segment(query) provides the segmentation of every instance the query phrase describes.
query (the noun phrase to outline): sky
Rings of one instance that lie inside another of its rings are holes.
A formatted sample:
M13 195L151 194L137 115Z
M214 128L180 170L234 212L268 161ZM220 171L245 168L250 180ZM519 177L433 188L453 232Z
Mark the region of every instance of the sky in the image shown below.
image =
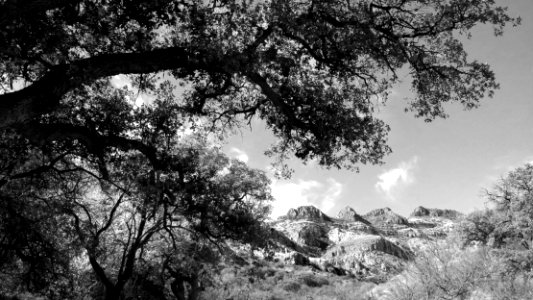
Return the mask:
M509 7L509 15L522 17L522 25L518 27L507 27L503 36L495 37L490 26L479 26L474 29L472 39L465 41L465 46L470 58L489 63L496 74L500 87L493 98L483 99L479 108L465 112L459 104L446 105L449 118L427 123L404 111L410 93L408 82L396 86L385 107L380 108L378 116L391 126L388 143L394 152L386 157L382 166L361 166L358 173L344 170L324 169L312 164L304 165L295 158L290 163L295 172L289 180L272 179L271 189L274 197L272 218L283 215L291 208L306 205L314 205L330 216L335 216L339 210L348 205L362 214L377 208L388 207L400 214L407 216L418 206L453 209L466 213L486 207L486 201L483 197L483 189L491 187L497 179L517 167L533 161L533 0L499 0L500 5ZM250 130L245 130L227 139L224 149L229 155L247 162L250 166L268 171L272 161L263 154L274 139L261 122L253 122Z

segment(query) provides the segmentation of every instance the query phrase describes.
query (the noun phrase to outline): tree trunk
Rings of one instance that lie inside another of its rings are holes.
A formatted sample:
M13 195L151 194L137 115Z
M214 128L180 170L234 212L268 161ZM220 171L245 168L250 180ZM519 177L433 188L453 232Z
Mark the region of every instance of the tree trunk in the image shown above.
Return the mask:
M199 295L199 287L198 276L194 275L192 276L191 277L189 283L191 287L191 291L190 289L188 300L197 300Z
M171 284L171 288L174 295L178 300L197 300L199 296L200 289L199 285L198 276L197 275L193 275L188 277L175 278ZM190 286L189 292L185 287L185 283L188 283Z
M115 288L106 288L105 291L105 300L120 300L121 294L121 289Z
M171 289L173 293L177 300L186 300L185 296L184 281L180 279L175 279L171 284Z

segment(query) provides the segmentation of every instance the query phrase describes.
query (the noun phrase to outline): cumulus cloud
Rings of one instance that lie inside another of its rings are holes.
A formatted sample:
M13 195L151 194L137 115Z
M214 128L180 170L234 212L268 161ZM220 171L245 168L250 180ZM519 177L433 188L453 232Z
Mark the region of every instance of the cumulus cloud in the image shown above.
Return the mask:
M323 197L320 209L326 212L331 210L335 205L336 200L340 197L341 194L343 189L343 185L332 178L328 178L326 182L326 186L327 188L323 195L322 194Z
M280 181L274 180L271 186L272 194L275 199L272 205L273 208L271 216L272 218L276 218L287 213L289 209L301 206L313 205L320 209L326 213L334 207L335 203L340 196L343 190L343 185L331 177L324 182L320 182L315 180L304 180L300 179L293 182Z
M249 161L249 157L246 152L242 150L235 147L232 147L229 151L230 155L235 158L245 163L246 163Z
M404 188L414 183L415 182L414 171L419 159L415 156L408 161L401 162L398 167L388 170L384 172L378 176L378 181L375 185L376 190L383 194L387 199L391 201L395 201L397 197L397 194L401 192Z

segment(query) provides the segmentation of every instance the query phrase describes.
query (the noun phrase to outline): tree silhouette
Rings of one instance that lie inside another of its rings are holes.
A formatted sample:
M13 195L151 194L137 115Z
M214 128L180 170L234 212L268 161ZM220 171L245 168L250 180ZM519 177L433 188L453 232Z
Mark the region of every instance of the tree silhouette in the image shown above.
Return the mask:
M427 120L446 116L441 104L451 101L461 103L466 108L476 107L479 100L498 87L493 73L486 64L468 60L457 34L466 34L475 24L486 23L494 25L496 34L500 34L506 23L519 23L492 1L431 0L345 1L198 1L192 0L128 1L93 0L79 1L5 1L1 2L0 79L4 94L0 96L0 128L16 127L31 139L76 139L89 147L131 149L152 157L159 154L142 140L125 138L125 129L111 136L88 126L48 122L43 126L43 117L56 114L63 103L87 86L114 75L127 74L146 92L153 92L155 86L147 74L166 74L173 88L182 83L189 92L175 98L180 100L180 108L188 115L210 116L220 123L246 121L257 115L264 120L281 142L273 148L274 152L291 152L301 159L317 159L323 166L352 167L358 163L377 163L391 150L385 145L388 126L373 116L376 101L385 101L389 89L400 80L397 74L401 68L408 68L414 96L407 108Z
M494 231L492 235L496 247L501 247L523 249L529 250L533 248L533 164L526 164L525 166L517 168L500 179L490 190L486 190L486 197L489 202L495 205L495 209L499 220L495 225Z

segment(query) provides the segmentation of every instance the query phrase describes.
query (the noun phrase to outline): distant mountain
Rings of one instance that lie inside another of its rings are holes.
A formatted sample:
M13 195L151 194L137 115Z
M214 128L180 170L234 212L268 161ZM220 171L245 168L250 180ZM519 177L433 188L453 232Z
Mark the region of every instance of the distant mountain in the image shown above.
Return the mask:
M377 209L369 212L363 216L359 215L353 208L347 207L342 209L335 218L328 216L314 206L303 206L291 210L283 217L270 223L272 233L270 239L271 248L275 260L282 261L287 263L309 265L325 271L341 275L349 274L360 277L369 277L375 276L379 278L391 276L401 271L406 262L412 258L416 250L421 248L437 240L445 238L455 225L454 219L449 217L457 214L450 210L434 210L422 208L415 210L413 218L407 219L388 208Z
M315 221L320 221L327 222L331 221L331 218L326 215L321 211L317 208L313 206L302 206L295 209L293 208L289 210L286 217L291 220L302 220L300 219Z
M370 222L361 216L352 208L348 206L344 208L338 213L337 218L345 221L352 222L360 222L365 224L370 225Z
M407 219L402 216L397 214L393 212L390 208L386 207L387 208L376 209L371 211L364 215L364 218L370 222L375 225L391 224L402 225L408 225L409 223Z
M419 206L412 212L410 216L413 217L438 217L451 219L453 220L463 216L463 214L455 210L446 209L426 208L422 206Z

